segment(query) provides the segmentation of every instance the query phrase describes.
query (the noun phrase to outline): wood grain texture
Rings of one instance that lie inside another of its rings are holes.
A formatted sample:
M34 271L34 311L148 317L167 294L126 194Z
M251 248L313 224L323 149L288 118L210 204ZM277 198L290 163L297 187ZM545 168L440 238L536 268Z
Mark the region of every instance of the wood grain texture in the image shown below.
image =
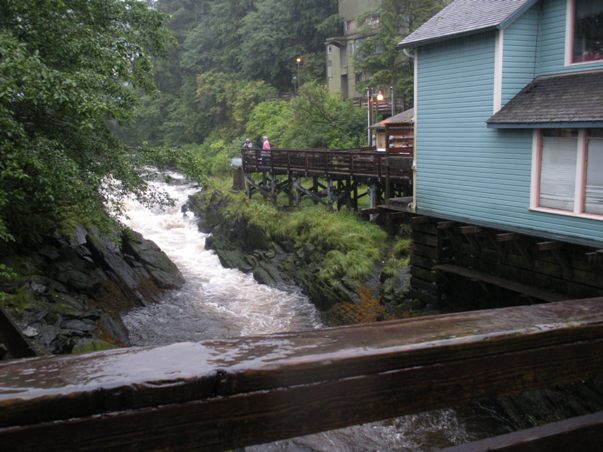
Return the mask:
M603 370L603 297L513 308L497 309L295 333L127 349L76 356L34 358L0 365L0 443L9 450L62 450L69 449L96 450L111 448L181 450L217 450L261 443L525 390L550 386L600 375Z

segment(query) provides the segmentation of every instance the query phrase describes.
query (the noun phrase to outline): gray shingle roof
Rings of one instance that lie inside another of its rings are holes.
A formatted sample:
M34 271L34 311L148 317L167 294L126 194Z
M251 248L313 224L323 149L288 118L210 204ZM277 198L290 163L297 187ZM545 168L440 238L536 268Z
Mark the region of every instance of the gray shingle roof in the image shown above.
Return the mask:
M409 109L404 111L372 125L371 124L370 128L384 129L386 125L391 124L407 124L405 123L414 124L414 108Z
M399 43L400 47L415 47L430 42L437 41L450 37L464 35L498 28L502 28L524 12L536 2L536 0L455 0Z
M559 123L603 123L603 71L592 72L542 77L536 79L528 85L487 121L492 127L521 127Z

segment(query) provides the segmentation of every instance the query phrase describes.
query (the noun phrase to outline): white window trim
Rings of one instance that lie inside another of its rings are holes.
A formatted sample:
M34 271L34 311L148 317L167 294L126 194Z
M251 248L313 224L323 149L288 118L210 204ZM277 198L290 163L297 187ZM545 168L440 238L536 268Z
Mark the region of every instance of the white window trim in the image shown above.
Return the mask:
M573 47L575 16L575 0L566 0L566 13L565 36L565 51L564 64L565 66L578 67L586 65L590 65L599 63L603 63L603 59L600 59L591 61L573 62Z
M529 210L534 211L595 220L603 220L603 215L584 213L586 185L587 143L587 134L585 129L579 129L578 136L578 143L574 199L574 207L573 211L542 207L539 206L540 189L540 181L542 166L542 129L534 129L533 133L530 201L530 206Z
M574 12L575 0L566 0L566 14L565 37L565 66L573 65L572 60L573 52L572 43L573 45Z
M412 171L413 183L412 187L413 191L413 201L410 207L411 212L416 212L417 206L417 153L418 149L417 142L417 135L419 122L418 119L418 86L419 80L418 76L419 72L419 48L415 48L414 52L413 67L414 84L413 85L413 97L414 119L414 143L415 143L413 155Z
M493 113L497 113L502 107L502 92L503 70L504 39L504 30L499 30L495 38L495 50L494 73L494 83L493 106Z

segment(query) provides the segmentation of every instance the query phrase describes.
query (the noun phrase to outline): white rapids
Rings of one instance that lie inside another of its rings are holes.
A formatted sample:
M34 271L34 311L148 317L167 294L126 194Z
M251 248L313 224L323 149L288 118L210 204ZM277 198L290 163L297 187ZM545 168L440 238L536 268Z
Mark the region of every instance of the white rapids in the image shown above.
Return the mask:
M167 292L159 303L134 309L122 317L134 345L160 345L183 341L189 341L312 329L322 326L319 313L299 289L292 287L278 289L258 284L252 276L233 269L224 269L213 251L205 249L206 234L199 232L195 217L191 212L183 213L181 207L198 188L186 182L180 174L166 173L169 178L179 183L152 182L155 187L168 193L176 201L173 207L150 209L133 200L126 202L126 217L122 221L148 239L153 240L178 266L187 281L181 290ZM393 420L348 428L246 448L250 451L349 451L429 450L461 443L474 439L453 409L445 409L423 414L402 417Z

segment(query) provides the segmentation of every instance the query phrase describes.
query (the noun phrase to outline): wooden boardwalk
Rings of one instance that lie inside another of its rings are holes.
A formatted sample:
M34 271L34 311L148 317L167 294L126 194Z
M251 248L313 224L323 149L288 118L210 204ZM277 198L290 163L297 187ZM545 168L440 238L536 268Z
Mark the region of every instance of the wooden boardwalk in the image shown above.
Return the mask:
M360 148L347 150L305 149L273 149L269 151L263 151L255 149L243 149L242 155L244 173L265 172L323 177L336 176L384 179L389 178L392 182L409 181L412 176L411 171L413 156L401 154L392 155L377 151L373 148Z
M413 156L409 154L389 154L370 148L359 148L342 150L310 149L274 149L267 151L256 149L242 149L242 164L247 193L251 197L254 193L259 193L266 198L276 201L279 193L287 193L290 204L299 204L304 197L312 199L315 203L323 203L331 208L336 204L338 208L344 205L358 210L358 200L364 196L369 196L371 208L392 197L400 197L409 196L412 192L412 170ZM302 178L312 178L311 184L302 183ZM364 192L358 189L365 186Z

